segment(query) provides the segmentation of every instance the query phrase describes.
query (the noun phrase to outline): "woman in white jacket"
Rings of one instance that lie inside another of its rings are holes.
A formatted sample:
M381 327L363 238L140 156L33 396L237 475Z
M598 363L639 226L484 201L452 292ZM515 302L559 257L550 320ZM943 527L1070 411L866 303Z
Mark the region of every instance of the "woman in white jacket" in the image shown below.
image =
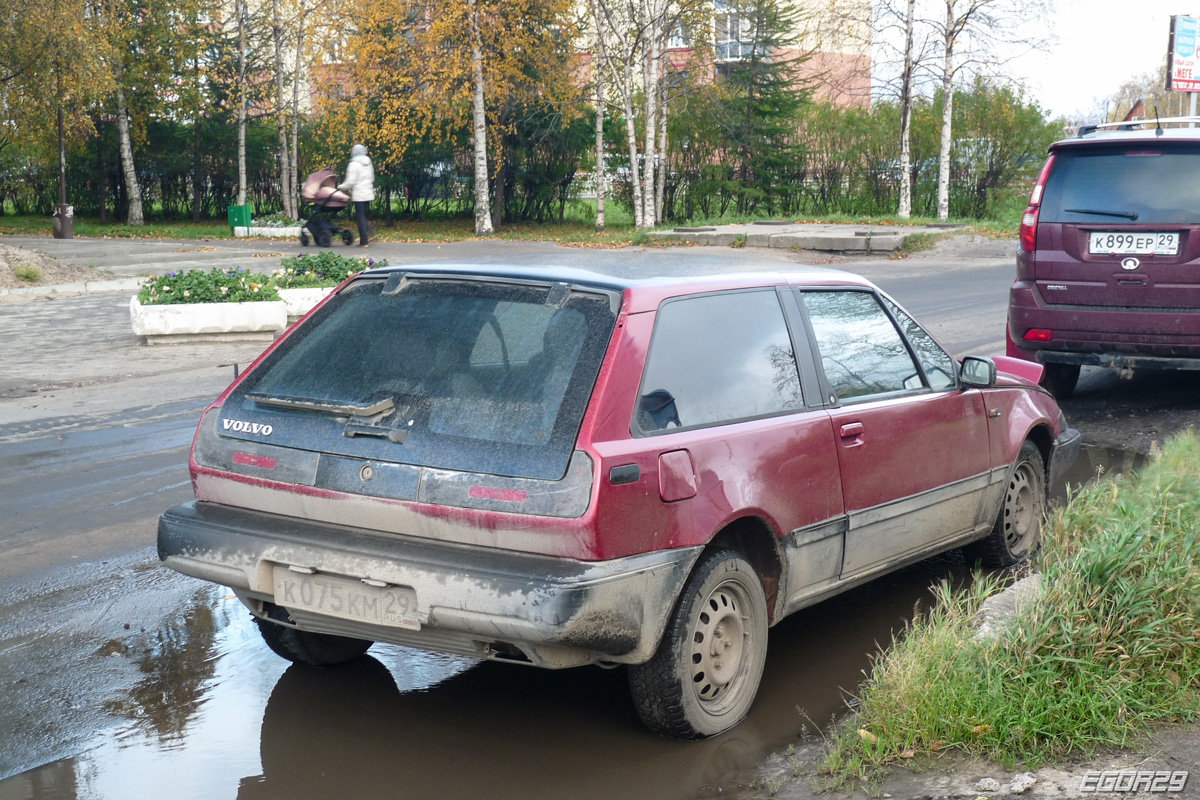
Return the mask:
M352 148L344 182L337 186L339 190L348 191L355 208L355 214L359 235L359 247L368 246L367 211L370 202L375 199L373 167L365 146L361 144L355 144Z

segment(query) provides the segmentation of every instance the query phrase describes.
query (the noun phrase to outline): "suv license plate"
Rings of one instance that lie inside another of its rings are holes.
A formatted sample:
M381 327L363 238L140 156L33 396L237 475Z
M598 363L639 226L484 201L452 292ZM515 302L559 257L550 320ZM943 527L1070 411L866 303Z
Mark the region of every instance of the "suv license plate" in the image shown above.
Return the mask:
M347 579L293 572L285 567L276 567L273 572L275 603L286 608L308 611L328 616L414 630L421 629L417 614L417 600L415 590L405 587L373 587Z
M1179 233L1153 232L1123 233L1119 232L1090 232L1089 237L1089 254L1137 254L1176 255L1179 251Z

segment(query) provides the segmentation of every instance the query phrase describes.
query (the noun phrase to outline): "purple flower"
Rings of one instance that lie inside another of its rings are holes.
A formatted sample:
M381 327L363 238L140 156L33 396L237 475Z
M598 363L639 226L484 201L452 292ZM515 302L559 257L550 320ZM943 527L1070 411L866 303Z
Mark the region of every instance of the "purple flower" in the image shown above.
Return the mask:
M373 259L368 259L368 266L373 266L375 262L374 261Z
M240 274L243 272L243 269L240 267L237 268L237 273Z
M172 279L173 279L176 277L176 273L172 271L172 272L169 273L168 277Z

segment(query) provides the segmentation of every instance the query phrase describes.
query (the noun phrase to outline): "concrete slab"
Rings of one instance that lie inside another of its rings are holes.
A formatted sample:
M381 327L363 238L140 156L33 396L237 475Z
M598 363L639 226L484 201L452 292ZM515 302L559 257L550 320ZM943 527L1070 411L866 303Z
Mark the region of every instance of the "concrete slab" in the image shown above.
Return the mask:
M933 226L876 226L792 223L785 221L766 221L757 223L687 228L682 227L669 231L658 231L648 234L655 239L705 245L726 246L736 245L741 241L745 246L781 249L798 249L845 253L892 252L901 248L909 236L920 233L933 234L942 233L962 225L950 223Z

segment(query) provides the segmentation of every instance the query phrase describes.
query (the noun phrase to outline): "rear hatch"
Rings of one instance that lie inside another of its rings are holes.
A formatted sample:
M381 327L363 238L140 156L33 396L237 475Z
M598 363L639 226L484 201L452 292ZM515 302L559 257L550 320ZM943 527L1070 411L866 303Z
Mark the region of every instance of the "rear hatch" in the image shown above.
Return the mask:
M383 494L402 499L417 497L417 486L434 473L477 473L534 481L561 481L580 459L573 457L576 437L615 323L616 299L610 291L550 282L517 282L512 279L394 272L362 276L333 297L276 349L233 390L197 442L197 462L216 460L248 475L263 458L279 464L272 477L281 478L285 460L309 477L292 481L340 488L321 476L351 469L356 477L363 466L407 465L397 473L414 482L411 493L397 486ZM236 448L231 464L221 453Z
M1034 276L1042 297L1048 304L1114 308L1200 308L1200 179L1200 143L1148 139L1140 141L1062 146L1055 150L1055 161L1045 187L1039 218Z

